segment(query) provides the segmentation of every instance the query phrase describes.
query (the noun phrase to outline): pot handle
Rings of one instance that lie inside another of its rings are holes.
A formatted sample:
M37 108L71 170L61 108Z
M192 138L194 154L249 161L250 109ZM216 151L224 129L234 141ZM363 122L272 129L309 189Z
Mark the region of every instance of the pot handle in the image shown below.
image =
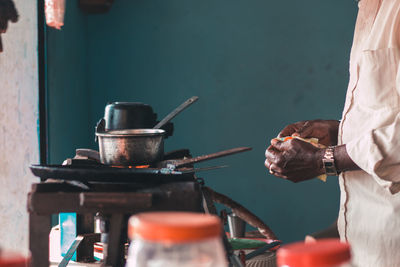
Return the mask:
M105 122L104 118L101 118L97 123L95 129L95 133L105 132ZM95 135L95 142L99 141L98 140L98 138L96 134Z
M91 149L85 149L79 148L81 149L76 149L76 153L75 158L77 158L81 157L86 158L100 162L100 156L98 151Z

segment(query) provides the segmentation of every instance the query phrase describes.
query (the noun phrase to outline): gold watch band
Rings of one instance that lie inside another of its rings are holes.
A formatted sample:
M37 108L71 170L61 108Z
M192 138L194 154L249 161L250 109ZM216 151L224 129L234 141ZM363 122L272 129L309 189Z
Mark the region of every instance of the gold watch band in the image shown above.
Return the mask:
M338 173L335 165L334 152L334 146L329 146L325 151L325 153L322 160L323 162L324 167L326 175L331 176L338 176Z

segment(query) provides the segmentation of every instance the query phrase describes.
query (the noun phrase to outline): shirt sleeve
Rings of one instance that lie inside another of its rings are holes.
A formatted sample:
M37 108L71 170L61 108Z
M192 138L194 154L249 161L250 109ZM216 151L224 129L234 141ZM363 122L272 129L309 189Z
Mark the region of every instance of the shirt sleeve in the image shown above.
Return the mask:
M363 170L372 176L378 184L385 188L393 194L400 192L400 111L391 123L381 128L374 129L347 143L346 148L348 154L353 161ZM400 96L400 67L397 72L396 83L398 93Z

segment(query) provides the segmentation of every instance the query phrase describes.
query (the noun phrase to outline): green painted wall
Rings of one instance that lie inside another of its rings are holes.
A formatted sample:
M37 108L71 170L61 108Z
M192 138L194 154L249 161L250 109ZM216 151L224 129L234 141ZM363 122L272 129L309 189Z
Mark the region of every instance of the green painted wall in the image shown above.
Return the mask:
M200 101L175 119L175 135L166 141L166 150L190 148L194 156L237 146L250 146L254 148L251 152L203 164L229 164L231 168L201 174L208 185L242 203L267 222L285 242L301 239L307 234L325 227L335 219L339 202L337 179L332 177L326 184L315 180L296 185L269 175L263 165L265 147L287 123L305 119L320 118L340 118L344 100L348 76L348 60L356 12L356 4L350 0L263 1L211 0L198 1L158 0L117 0L108 14L84 16L75 6L68 10L66 25L62 32L49 31L49 52L53 48L54 58L49 63L50 103L50 146L51 158L58 161L70 155L77 146L95 147L92 138L94 125L103 114L106 101L138 101L151 104L161 117L192 95L199 95ZM59 58L58 47L71 52ZM73 117L67 115L72 109Z
M65 18L65 26L59 31L48 27L47 34L47 63L48 87L49 149L49 161L52 163L61 163L66 157L72 157L75 153L75 148L82 147L86 147L89 142L93 140L93 127L90 127L89 100L88 82L87 53L86 41L87 35L86 15L78 8L77 1L66 1L67 4Z

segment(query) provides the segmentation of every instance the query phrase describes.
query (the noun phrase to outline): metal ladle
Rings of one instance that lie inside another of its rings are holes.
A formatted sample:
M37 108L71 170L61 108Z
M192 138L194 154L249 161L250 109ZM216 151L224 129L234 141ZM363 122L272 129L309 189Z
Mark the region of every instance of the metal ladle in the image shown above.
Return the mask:
M185 109L191 105L199 99L199 97L197 96L193 96L187 100L179 106L165 117L157 124L152 128L155 129L159 129L163 126L169 122L180 113Z

